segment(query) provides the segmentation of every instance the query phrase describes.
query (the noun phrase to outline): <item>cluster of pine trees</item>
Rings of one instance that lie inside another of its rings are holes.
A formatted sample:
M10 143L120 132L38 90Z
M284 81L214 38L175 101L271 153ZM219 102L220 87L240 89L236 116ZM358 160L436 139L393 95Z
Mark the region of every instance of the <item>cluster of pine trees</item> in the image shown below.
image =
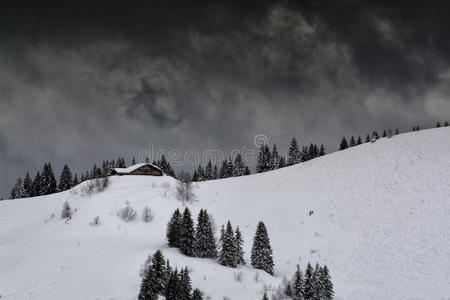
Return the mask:
M192 177L192 181L196 182L203 181L225 178L242 176L251 174L249 167L245 165L243 160L241 154L237 154L234 161L230 158L227 160L222 161L220 170L217 165L213 165L211 161L209 161L204 168L200 165L198 167L194 172Z
M449 122L447 121L445 121L443 126L445 127L449 126ZM441 127L441 125L439 121L438 121L436 125L437 128Z
M189 273L187 267L178 271L178 268L173 269L170 265L169 260L165 260L164 256L160 250L157 250L151 258L151 264L147 265L143 271L143 277L138 298L138 300L157 300L159 295L164 296L166 300L203 300L203 293L198 289L192 289Z
M18 178L15 185L12 190L10 194L10 199L22 198L46 195L54 193L58 191L58 187L51 164L49 163L45 163L42 171L38 171L33 179L31 177L27 171L23 180L21 176ZM65 183L61 184L60 182L60 186L63 187Z
M194 228L194 222L192 219L190 210L186 207L182 215L178 209L175 210L168 224L166 235L169 246L179 248L182 253L188 256L213 259L217 258L219 263L224 266L233 267L245 264L243 247L244 243L243 238L238 226L235 231L228 220L226 227L222 226L219 247L216 246L212 217L208 215L207 211L203 209L200 210L197 220L197 224ZM263 222L259 222L254 238L251 256L251 264L254 268L263 270L272 275L274 266L271 247L266 227Z
M325 155L325 149L323 145L319 147L315 144L311 143L308 148L308 146L303 146L301 150L300 149L297 142L295 138L292 138L289 149L288 154L287 160L283 155L279 154L275 143L273 146L271 151L268 145L265 144L261 145L258 153L256 165L256 173L260 173L277 169L307 161L317 157Z
M303 273L298 264L297 268L292 280L287 282L284 291L285 295L295 300L332 300L334 296L333 284L328 269L326 265L322 267L317 263L314 269L309 262L304 273Z

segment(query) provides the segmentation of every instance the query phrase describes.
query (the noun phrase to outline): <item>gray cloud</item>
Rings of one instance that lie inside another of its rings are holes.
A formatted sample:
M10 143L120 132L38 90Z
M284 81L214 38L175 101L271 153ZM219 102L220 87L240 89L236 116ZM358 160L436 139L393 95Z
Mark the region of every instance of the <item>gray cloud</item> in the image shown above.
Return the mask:
M290 138L295 135L302 143L324 143L330 151L334 151L342 135L364 135L371 130L395 127L405 130L414 125L431 126L438 120L450 119L448 43L440 39L446 32L417 25L397 7L388 4L378 7L364 3L339 6L319 5L298 5L290 2L270 3L258 2L235 7L227 2L177 8L162 6L137 9L118 7L113 3L110 7L91 7L82 13L76 5L66 9L55 7L32 13L12 5L3 11L16 18L0 18L0 33L4 38L0 51L0 138L1 167L13 176L0 180L0 195L6 196L16 177L21 176L28 170L34 173L45 161L52 161L59 173L63 163L69 163L76 172L84 171L95 162L120 156L132 157L152 143L159 148L180 150L214 148L229 151L242 145L252 146L253 135L264 133L281 148L286 148ZM423 8L422 19L442 27L444 18Z

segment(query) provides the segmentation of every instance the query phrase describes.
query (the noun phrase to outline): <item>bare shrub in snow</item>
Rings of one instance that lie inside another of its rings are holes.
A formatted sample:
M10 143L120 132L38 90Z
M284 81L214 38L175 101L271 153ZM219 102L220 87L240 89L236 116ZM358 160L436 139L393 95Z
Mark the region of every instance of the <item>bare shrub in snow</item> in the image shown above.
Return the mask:
M137 211L131 206L128 203L127 206L119 211L119 217L123 219L124 221L128 222L133 220L136 219L137 215Z
M234 277L235 281L240 282L242 282L244 280L244 276L243 272L234 272Z
M144 278L147 273L147 272L149 268L152 264L152 256L150 255L149 254L144 264L142 265L141 265L139 273L140 277Z
M72 215L72 211L69 203L66 201L65 203L64 201L63 208L61 214L61 218L64 219L71 219Z
M166 188L164 189L169 189L170 187L170 183L168 182L163 182L162 184L161 182L161 187Z
M99 216L96 216L90 223L91 226L97 226L101 224L101 222Z
M184 181L179 180L177 183L177 198L183 202L183 206L184 206L186 202L193 202L195 199L194 187L193 182L189 181L184 182Z
M153 219L153 215L150 207L146 206L147 207L144 207L142 214L143 221L147 223L152 221Z
M101 177L103 178L98 178L87 181L82 187L81 190L83 194L89 195L100 192L104 190L108 187L109 183L109 177Z

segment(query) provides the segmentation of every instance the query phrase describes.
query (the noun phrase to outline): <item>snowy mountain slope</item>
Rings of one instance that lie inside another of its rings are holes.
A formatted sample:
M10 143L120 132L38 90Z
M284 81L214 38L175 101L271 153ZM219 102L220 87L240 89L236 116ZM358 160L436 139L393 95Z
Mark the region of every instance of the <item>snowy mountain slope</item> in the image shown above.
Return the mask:
M214 299L222 299L224 295L234 299L260 299L263 285L278 286L283 275L292 276L297 262L304 268L308 261L329 265L338 299L446 299L450 296L450 128L446 127L398 135L331 154L294 166L267 173L195 184L198 201L189 205L195 217L201 207L214 215L218 227L230 219L233 225L239 225L243 233L245 256L249 261L252 238L259 220L266 223L274 252L275 276L270 276L247 266L234 269L223 267L211 260L184 257L175 249L167 249L165 238L166 225L174 209L182 206L175 196L176 181L169 177L124 176L112 178L110 186L103 192L89 196L83 195L79 186L70 191L43 197L0 202L0 294L3 299L135 299L140 283L138 272L147 255L159 248L174 266L190 266L193 285L202 289ZM151 223L144 223L139 219L127 224L116 215L125 205L126 200L141 214L143 206L151 206L155 217ZM63 203L67 200L77 210L72 220L67 224L59 218ZM99 227L88 225L98 215L102 223ZM233 279L236 272L245 274L242 283ZM259 282L254 281L255 273L260 274Z

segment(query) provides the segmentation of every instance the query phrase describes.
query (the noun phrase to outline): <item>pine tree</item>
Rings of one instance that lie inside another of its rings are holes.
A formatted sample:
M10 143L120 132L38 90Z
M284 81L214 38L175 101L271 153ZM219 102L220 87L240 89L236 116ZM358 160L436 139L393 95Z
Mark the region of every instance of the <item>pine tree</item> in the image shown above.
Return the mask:
M377 140L378 138L379 140L379 136L377 132L375 131L373 131L371 141L373 142Z
M321 300L320 295L320 287L319 280L321 269L318 263L317 262L313 273L313 286L314 294L313 299L316 300Z
M61 218L64 219L71 219L72 215L72 210L70 204L69 205L68 201L65 201L63 205L63 208L61 214Z
M199 181L199 177L196 169L193 174L192 179L193 182L197 182Z
M176 267L175 269L170 275L169 279L167 283L165 294L166 300L179 300L180 290L180 281L178 271Z
M304 299L307 300L313 300L314 298L315 293L314 278L314 272L313 268L309 262L308 264L305 272L304 285Z
M166 159L164 155L163 156L162 154L161 159L157 164L163 171L165 174L170 176L175 177L175 173L170 164Z
M279 168L280 161L280 157L277 149L276 144L274 144L272 150L272 151L270 154L269 166L269 170L274 170Z
M41 176L39 171L38 170L33 180L33 196L40 196L41 186L40 187L41 181Z
M236 267L237 261L236 255L237 253L237 249L236 242L233 231L230 221L228 221L225 231L222 226L220 242L219 263L224 266Z
M445 127L449 126L449 122L447 121L445 121L444 125Z
M441 127L441 125L439 121L438 121L436 125L437 128Z
M382 137L387 137L387 133L385 128L382 135Z
M343 139L341 141L339 148L339 150L343 150L348 148L349 147L347 141L345 137L343 137Z
M205 176L205 180L212 180L213 178L212 174L213 170L213 169L212 165L211 160L209 160L205 168L205 172L204 170Z
M332 300L334 296L333 284L331 280L327 266L325 264L325 266L321 268L320 275L319 275L320 295L320 299L323 300Z
M72 175L71 171L67 164L65 165L64 165L60 178L60 182L58 188L59 191L63 191L67 190L71 188L73 184Z
M256 173L260 173L265 172L270 170L270 162L271 154L269 149L267 145L265 144L264 144L260 146L259 152L257 158L256 169Z
M392 130L390 129L388 129L387 137L390 138L393 136Z
M198 218L196 230L194 247L195 251L195 256L202 258L217 258L217 250L211 222L210 222L208 214L206 210L201 209L199 213Z
M256 232L254 237L252 250L251 255L251 264L254 268L263 270L273 276L273 271L274 265L272 255L272 250L270 245L270 241L268 235L267 230L263 222L259 221Z
M251 173L251 172L248 166L245 166L244 175L244 176L252 174Z
M324 145L322 144L321 144L319 152L319 156L324 156L326 154Z
M399 131L397 127L395 130L395 135L398 135L399 133Z
M32 194L34 193L33 188L33 183L31 178L28 172L27 171L23 181L23 186L25 194L25 197L31 197L35 196Z
M79 183L79 182L77 174L75 174L73 180L73 186L77 186Z
M153 287L157 294L163 294L164 291L167 283L167 274L165 258L160 250L157 250L154 254L152 258L152 266L154 277L154 285Z
M267 297L267 292L264 292L262 300L269 300L268 295Z
M138 300L157 300L158 298L158 292L155 287L157 286L156 277L152 268L148 268L148 269L145 276L142 281L139 295L138 296Z
M195 238L194 223L192 219L191 214L188 208L186 207L184 212L183 214L181 230L180 244L179 247L181 251L184 255L190 256L194 256L195 255L194 246Z
M368 135L367 133L365 141L366 143L371 141L369 133Z
M192 289L191 282L189 274L187 267L186 268L181 270L179 276L179 296L178 300L191 300L191 295Z
M201 165L199 165L197 171L197 181L205 181L206 179L205 173Z
M243 247L244 243L242 235L239 229L239 226L237 226L235 232L236 250L236 263L241 265L245 265L244 254Z
M288 157L287 164L288 166L296 164L301 162L301 155L297 142L295 138L292 138L290 145L290 147L288 153Z
M44 166L41 177L40 178L40 185L39 183L40 188L39 195L46 195L51 194L56 192L57 188L56 180L50 163L45 163Z
M168 224L166 235L168 242L169 247L180 247L180 243L182 227L182 219L181 214L178 208L177 208L172 215L171 219Z
M284 168L286 165L286 160L284 156L283 155L279 155L279 163L278 168Z
M233 168L233 177L243 176L245 173L245 165L243 161L242 157L240 153L238 153L235 158Z
M349 146L352 147L356 146L356 141L354 137L355 136L351 136L350 142Z
M294 275L292 289L292 299L295 300L304 300L304 285L302 272L299 265L297 265L297 269Z
M357 145L361 145L362 144L362 140L360 136L358 136L357 143Z
M190 299L195 300L203 300L203 295L202 291L196 288L195 288L192 294L192 298Z
M15 185L10 194L10 199L17 199L26 197L26 192L24 188L23 181L21 177L20 176L17 180Z
M214 165L213 170L213 171L212 175L213 179L218 179L218 169L217 165Z

